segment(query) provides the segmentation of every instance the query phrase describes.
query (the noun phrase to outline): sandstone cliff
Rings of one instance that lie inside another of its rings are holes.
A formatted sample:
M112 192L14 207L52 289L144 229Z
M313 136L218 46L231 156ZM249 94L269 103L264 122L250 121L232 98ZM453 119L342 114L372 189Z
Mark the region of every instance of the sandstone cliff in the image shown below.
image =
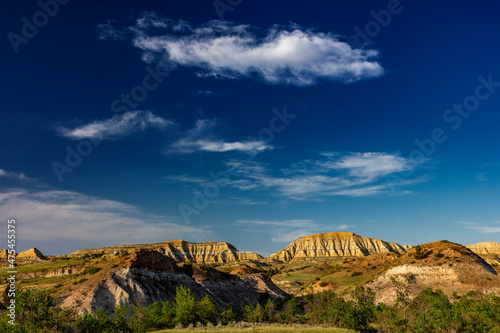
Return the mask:
M137 249L152 249L172 258L177 262L186 262L190 261L194 263L219 263L234 262L242 260L259 260L264 258L256 253L238 251L234 246L226 242L209 242L193 243L182 240L175 240L161 243L132 245L114 246L96 249L76 251L68 256L75 257L92 256L96 257L101 256L111 256L118 255L125 251L133 251Z
M334 257L359 257L382 253L389 253L389 252L401 254L406 252L411 246L402 246L398 244L361 236L348 232L331 232L323 234L316 234L299 238L284 249L270 256L269 259L287 261L301 259L323 258Z
M47 259L42 253L42 252L35 248L31 248L31 249L22 252L17 255L16 259L22 261L38 261L47 260Z
M500 272L500 243L494 242L482 242L475 244L467 245L466 247L474 252L480 256L491 265L495 267Z
M182 268L178 267L172 258L164 255L153 249L141 249L135 251L124 267L116 269L103 276L97 276L95 280L90 280L80 285L71 294L62 297L62 306L76 309L81 312L89 312L101 308L107 312L114 312L115 306L124 305L148 306L156 301L160 302L169 301L173 304L177 287L183 285L190 288L199 300L208 295L214 302L219 309L223 309L225 305L229 304L238 306L257 303L260 293L267 293L273 298L282 298L288 295L277 287L269 278L261 274L242 278L207 267L189 266Z
M496 255L500 255L500 243L494 242L482 242L480 243L467 245L466 247L473 251L475 253L479 255L488 254Z

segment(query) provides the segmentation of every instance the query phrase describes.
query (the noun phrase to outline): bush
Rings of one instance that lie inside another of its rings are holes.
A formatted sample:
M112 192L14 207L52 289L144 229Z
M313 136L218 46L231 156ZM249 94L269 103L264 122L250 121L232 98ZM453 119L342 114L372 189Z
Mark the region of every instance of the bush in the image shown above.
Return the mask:
M425 252L421 246L422 245L418 245L415 247L415 251L414 258L420 260L425 258L426 257L426 253Z
M356 271L357 272L353 272L351 275L351 277L362 275L364 273L360 272Z

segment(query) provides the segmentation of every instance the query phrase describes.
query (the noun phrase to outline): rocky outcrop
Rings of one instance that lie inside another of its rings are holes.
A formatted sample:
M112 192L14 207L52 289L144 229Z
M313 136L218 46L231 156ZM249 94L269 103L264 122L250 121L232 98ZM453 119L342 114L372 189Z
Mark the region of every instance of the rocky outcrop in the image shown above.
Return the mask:
M478 255L491 265L494 266L500 273L500 243L494 242L482 242L475 244L467 245L466 247Z
M258 302L260 294L266 293L273 298L282 298L288 295L280 289L266 276L262 274L242 278L204 266L186 265L182 268L177 266L173 258L162 254L153 249L141 249L133 252L131 256L126 262L124 267L113 271L95 281L86 281L69 295L63 296L61 305L68 308L74 308L81 312L90 312L99 309L112 313L117 305L125 305L148 306L155 302L174 302L177 288L182 285L190 288L199 300L208 295L220 310L226 305L241 306Z
M8 257L8 250L4 249L0 249L0 259L7 259Z
M149 244L114 246L96 249L76 251L69 255L71 257L89 257L112 256L127 251L133 251L137 249L152 249L161 253L173 259L177 262L210 263L220 263L235 262L245 260L260 260L264 258L256 253L248 252L240 252L232 245L226 242L209 242L193 243L182 240L175 240L161 243Z
M31 248L31 249L22 252L17 255L16 259L20 261L38 261L47 260L47 259L42 253L42 252L35 248Z
M270 256L269 259L284 261L288 261L302 259L324 258L337 257L359 257L382 253L391 253L404 254L411 246L404 246L394 243L361 236L348 232L333 232L322 234L316 234L299 238L284 249Z

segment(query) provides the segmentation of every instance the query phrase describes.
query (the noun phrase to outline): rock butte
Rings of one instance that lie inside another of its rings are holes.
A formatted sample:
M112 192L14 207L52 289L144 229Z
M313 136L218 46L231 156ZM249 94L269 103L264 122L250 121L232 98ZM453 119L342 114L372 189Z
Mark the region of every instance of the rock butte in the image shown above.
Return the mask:
M129 245L113 246L95 249L85 250L79 250L70 254L69 257L96 256L110 256L119 254L124 251L140 249L153 249L173 259L177 262L186 262L190 261L194 263L221 263L234 262L244 260L260 260L264 258L258 254L250 252L239 251L232 245L226 242L208 242L194 243L181 240L174 240L161 243L147 244Z
M402 254L412 247L411 245L401 245L391 242L387 242L377 239L360 236L349 232L332 232L321 234L315 234L299 238L284 249L273 254L268 258L271 259L285 261L316 258L341 257L360 257L382 253L395 253Z
M47 258L43 255L41 251L40 251L36 248L32 248L30 249L22 252L18 254L16 258L17 260L34 261L38 261L47 260Z

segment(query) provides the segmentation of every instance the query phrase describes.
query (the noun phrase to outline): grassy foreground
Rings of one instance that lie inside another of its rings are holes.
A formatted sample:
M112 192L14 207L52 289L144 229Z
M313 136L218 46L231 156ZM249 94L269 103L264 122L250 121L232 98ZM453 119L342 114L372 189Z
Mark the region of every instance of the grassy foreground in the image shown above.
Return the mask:
M245 332L263 332L286 333L290 332L297 333L322 333L326 332L341 333L351 333L356 331L347 329L330 327L303 327L297 326L283 327L279 327L271 325L258 325L258 326L249 324L250 327L229 327L197 328L173 329L157 331L152 333L182 333L196 331L200 332L204 331L213 332L236 333Z

